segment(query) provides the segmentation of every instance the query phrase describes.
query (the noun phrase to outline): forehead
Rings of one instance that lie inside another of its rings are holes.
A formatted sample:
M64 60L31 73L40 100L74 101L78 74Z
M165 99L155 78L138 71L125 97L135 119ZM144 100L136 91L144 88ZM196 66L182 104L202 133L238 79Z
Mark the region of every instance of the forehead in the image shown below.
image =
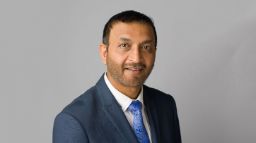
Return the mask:
M149 24L140 22L131 22L127 23L121 22L117 22L113 24L110 32L110 36L109 39L124 37L131 38L145 38L147 40L153 40L154 38L153 30L151 26Z

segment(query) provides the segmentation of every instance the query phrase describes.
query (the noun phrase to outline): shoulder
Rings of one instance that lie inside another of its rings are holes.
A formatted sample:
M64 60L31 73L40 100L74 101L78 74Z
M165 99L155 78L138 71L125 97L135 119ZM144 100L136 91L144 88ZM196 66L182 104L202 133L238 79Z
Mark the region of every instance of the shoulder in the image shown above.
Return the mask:
M96 96L94 95L97 95L97 91L95 86L92 87L76 98L68 105L64 108L64 112L66 110L72 110L72 108L80 108L84 106L88 106L88 104L92 102L94 99L95 101Z
M104 81L103 75L95 85L90 88L87 90L82 94L75 99L60 112L63 113L70 115L78 120L80 120L83 122L90 122L94 119L90 117L92 117L96 116L95 113L99 114L102 113L104 103L104 99L102 98L108 98L106 97L109 93L110 94L106 85Z
M147 96L151 99L158 101L164 101L175 102L173 96L169 94L154 88L144 85L143 88L145 96Z
M152 106L162 111L158 111L161 112L166 112L166 113L171 111L172 112L177 110L176 107L176 103L172 95L166 93L157 89L151 87L145 86L143 87L144 93L143 92L144 100L148 106Z
M59 143L70 142L88 142L88 140L86 132L85 123L91 120L88 115L91 113L90 118L92 114L92 104L91 102L95 100L96 95L95 97L96 93L95 87L93 87L88 90L75 99L68 105L55 117L53 131L53 142Z
M98 105L100 104L99 102L97 90L95 86L93 86L75 99L62 110L61 113L63 113L67 115L69 115L79 120L85 119L89 117L92 117L95 110L99 110L100 107L102 107Z
M144 95L143 93L145 103L148 108L149 113L157 120L159 126L160 132L165 133L160 137L164 137L162 138L162 142L167 142L173 140L173 142L181 142L179 123L176 105L174 98L171 95L161 91L157 89L146 86L144 86ZM171 131L171 134L167 134L170 133Z

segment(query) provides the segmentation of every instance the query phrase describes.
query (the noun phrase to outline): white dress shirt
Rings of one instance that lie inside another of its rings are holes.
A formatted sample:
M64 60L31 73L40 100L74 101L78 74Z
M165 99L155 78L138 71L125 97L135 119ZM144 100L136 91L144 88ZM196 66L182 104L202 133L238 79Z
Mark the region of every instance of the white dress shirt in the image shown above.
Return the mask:
M151 143L152 143L151 136L150 128L147 116L145 110L145 108L143 100L143 88L142 86L141 91L138 96L137 99L132 99L120 92L114 87L113 86L108 79L106 74L105 72L104 79L107 85L114 97L120 105L121 106L124 113L130 125L132 126L133 122L133 116L131 112L127 110L132 101L137 100L139 100L142 104L142 110L143 122L149 137Z

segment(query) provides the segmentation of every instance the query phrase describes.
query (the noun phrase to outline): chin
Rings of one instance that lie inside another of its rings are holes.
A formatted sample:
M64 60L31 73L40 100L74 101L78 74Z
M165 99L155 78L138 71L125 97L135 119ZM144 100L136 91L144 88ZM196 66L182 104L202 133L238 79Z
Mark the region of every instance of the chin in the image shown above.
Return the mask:
M125 86L130 87L139 87L143 85L144 83L144 81L140 80L122 80L121 83L122 84Z

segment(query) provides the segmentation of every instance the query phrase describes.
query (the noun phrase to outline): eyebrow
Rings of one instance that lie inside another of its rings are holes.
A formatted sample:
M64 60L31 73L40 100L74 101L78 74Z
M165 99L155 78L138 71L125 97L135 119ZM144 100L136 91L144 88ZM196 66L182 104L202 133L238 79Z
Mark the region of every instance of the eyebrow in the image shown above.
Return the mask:
M121 36L120 40L126 42L131 42L131 39L122 37ZM154 40L146 40L141 43L141 44L152 43L154 43Z
M154 40L145 40L147 41L143 41L142 44L151 43L153 44L154 42Z
M127 38L121 37L120 40L126 42L130 42L131 40Z

